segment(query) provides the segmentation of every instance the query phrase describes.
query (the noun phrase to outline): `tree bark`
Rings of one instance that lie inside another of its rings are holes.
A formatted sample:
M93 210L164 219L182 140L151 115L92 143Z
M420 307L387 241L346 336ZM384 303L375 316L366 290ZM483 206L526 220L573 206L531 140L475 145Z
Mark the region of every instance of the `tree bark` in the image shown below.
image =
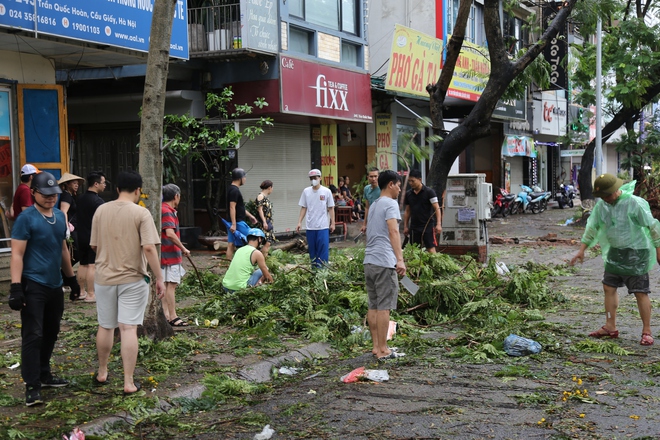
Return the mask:
M478 139L488 136L491 132L490 119L497 104L511 82L540 55L547 43L555 37L566 21L578 0L569 0L567 6L561 9L538 41L518 60L511 62L505 46L500 25L499 12L499 0L484 0L484 21L491 64L491 71L486 85L479 99L467 117L441 141L436 143L427 184L435 190L438 195L442 195L446 187L447 177L453 163L466 147ZM454 68L461 48L468 16L462 17L464 6L469 11L470 0L461 0L455 31L447 46L447 58L437 83L426 88L430 95L430 109L433 126L442 128L442 106L453 75Z
M139 170L143 180L143 201L150 212L159 231L161 227L161 203L163 162L161 148L163 133L166 87L169 64L169 51L176 0L155 0L151 25L150 40L142 108L140 137ZM161 300L155 295L155 284L152 276L150 297L145 316L142 334L154 339L162 339L173 335L173 330L166 320L163 312Z

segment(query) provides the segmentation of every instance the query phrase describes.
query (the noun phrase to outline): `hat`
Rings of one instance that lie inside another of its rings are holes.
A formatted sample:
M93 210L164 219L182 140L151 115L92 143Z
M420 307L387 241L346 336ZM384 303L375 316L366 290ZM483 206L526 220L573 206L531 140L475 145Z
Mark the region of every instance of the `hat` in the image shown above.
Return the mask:
M58 185L56 180L54 176L50 173L46 172L38 173L32 181L31 188L35 189L42 194L45 195L61 194L63 192Z
M620 188L623 183L623 181L615 176L606 172L595 179L594 186L593 197L604 198L614 193Z
M313 169L309 171L308 176L311 177L320 177L321 175L321 171L317 169Z
M29 164L25 164L21 169L21 175L27 175L38 174L41 172L38 168L33 165Z
M69 173L64 173L57 183L60 185L70 181L80 180L78 181L84 182L83 178L73 174Z

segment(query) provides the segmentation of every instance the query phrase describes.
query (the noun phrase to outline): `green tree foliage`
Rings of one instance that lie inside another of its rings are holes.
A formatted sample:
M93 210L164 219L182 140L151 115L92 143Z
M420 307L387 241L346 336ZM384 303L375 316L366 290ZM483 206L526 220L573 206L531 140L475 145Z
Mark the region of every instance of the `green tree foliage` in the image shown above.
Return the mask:
M205 102L206 116L198 120L188 115L165 115L163 163L163 181L173 182L178 180L181 167L185 160L201 163L204 169L204 176L206 182L205 197L207 211L211 221L213 234L220 230L219 218L213 213L222 208L220 204L225 191L228 175L223 164L228 159L227 149L235 148L263 133L265 127L273 125L271 117L260 117L250 124L242 125L240 130L235 123L237 119L251 114L254 107L261 108L269 105L264 98L258 98L252 105L232 103L234 92L228 86L218 94L208 93ZM219 184L213 183L219 178Z

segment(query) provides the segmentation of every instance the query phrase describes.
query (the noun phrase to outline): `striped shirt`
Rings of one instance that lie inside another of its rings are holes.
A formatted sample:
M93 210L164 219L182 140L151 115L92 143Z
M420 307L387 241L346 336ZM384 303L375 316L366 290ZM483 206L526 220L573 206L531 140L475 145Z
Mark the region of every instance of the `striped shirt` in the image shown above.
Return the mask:
M163 202L162 207L161 246L161 266L169 266L183 263L181 249L175 245L173 241L167 237L166 232L167 229L174 229L176 236L180 238L179 222L176 211L167 203Z

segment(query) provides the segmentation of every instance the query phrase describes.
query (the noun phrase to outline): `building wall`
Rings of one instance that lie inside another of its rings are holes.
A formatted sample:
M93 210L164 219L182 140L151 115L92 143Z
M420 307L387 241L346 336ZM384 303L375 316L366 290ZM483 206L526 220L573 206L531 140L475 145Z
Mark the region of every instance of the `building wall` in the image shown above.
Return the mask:
M55 68L48 60L40 56L28 54L20 54L16 52L6 51L0 51L0 79L14 80L24 84L55 84Z

